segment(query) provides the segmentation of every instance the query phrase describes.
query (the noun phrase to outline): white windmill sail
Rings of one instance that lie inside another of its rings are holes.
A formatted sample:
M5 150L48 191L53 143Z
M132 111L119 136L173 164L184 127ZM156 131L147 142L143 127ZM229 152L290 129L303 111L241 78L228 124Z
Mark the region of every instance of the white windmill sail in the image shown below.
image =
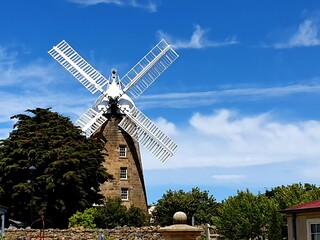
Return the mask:
M67 70L79 81L93 94L97 91L103 92L103 88L109 81L94 68L84 59L64 40L47 52L55 59Z
M89 137L101 127L103 123L107 121L107 118L103 116L104 111L98 112L91 108L89 108L75 123L75 125L80 126L82 130L86 135L88 137Z
M119 99L127 97L132 106L129 112L125 111L125 115L119 125L119 126L141 144L163 163L176 152L177 145L165 134L149 119L135 107L133 101L125 94L128 92L135 97L139 97L174 61L178 58L178 54L163 39L133 67L120 81L122 85L115 81L115 74L112 82L104 77L78 54L67 42L63 40L47 52L55 59L78 80L92 93L99 91L104 95L99 98L99 104L106 104L104 110L98 106L99 111L90 108L75 122L88 137L97 131L108 119L103 115L110 110L109 103L114 104L123 112ZM107 90L103 92L103 87L108 84Z
M123 92L129 91L130 94L136 98L140 96L161 74L163 72L178 58L178 54L173 50L171 46L167 44L165 40L161 40L158 44L137 63L125 76L121 78L121 82L125 87L123 88Z
M174 154L177 148L177 144L174 142L164 133L148 118L140 111L134 106L129 112L126 112L126 115L118 125L148 150L158 159L163 163L170 157Z

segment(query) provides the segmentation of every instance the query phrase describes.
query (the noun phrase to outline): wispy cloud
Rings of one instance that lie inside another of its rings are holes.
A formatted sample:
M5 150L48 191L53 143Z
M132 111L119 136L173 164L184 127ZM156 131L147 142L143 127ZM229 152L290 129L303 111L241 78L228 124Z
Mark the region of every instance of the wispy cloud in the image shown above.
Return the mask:
M86 6L90 6L100 4L111 4L123 7L131 7L143 9L150 12L156 12L157 10L158 5L154 1L150 0L67 0L70 2Z
M249 101L265 99L267 98L282 97L294 94L307 94L311 93L320 94L320 84L306 85L302 85L299 84L295 85L291 85L276 87L254 88L242 88L228 89L217 91L192 92L186 93L172 93L152 95L141 96L137 101L139 107L143 108L147 108L156 106L166 108L185 108L203 106L208 106L214 104L218 102L229 101L233 101L236 97L237 101Z
M246 178L246 176L244 175L227 174L221 174L219 175L214 175L210 177L216 181L238 181Z
M52 74L53 70L52 68L53 64L46 64L41 60L35 60L30 63L21 63L19 60L19 52L17 51L0 46L0 87L12 87L12 89L16 90L23 87L25 91L32 88L41 88L53 80Z
M293 35L291 35L287 41L283 42L276 43L274 46L276 48L285 48L302 47L306 47L319 46L320 44L320 38L319 33L320 27L319 20L315 18L308 18L310 19L306 19L303 23L301 23L296 31Z
M0 61L1 65L3 65L12 64L14 61L17 55L17 53L16 52L8 51L9 50L2 46L0 46Z
M177 49L186 48L200 49L202 48L219 47L229 45L237 44L238 43L235 37L224 39L226 40L220 41L216 41L208 39L207 34L209 30L208 29L204 29L199 25L195 25L195 29L190 39L188 40L184 40L178 39L160 30L158 32L159 37L161 38L165 38L173 47Z
M27 63L19 61L19 57L20 52L13 49L10 49L0 46L0 100L1 104L0 121L2 131L0 131L0 137L8 135L4 129L8 130L13 123L10 119L11 116L21 113L28 109L39 107L54 107L54 110L71 117L76 118L84 112L88 106L92 104L95 98L84 89L84 91L80 91L75 94L70 94L70 92L63 90L71 85L75 89L78 85L81 90L82 86L75 81L64 81L66 77L57 70L61 67L53 62L48 64L42 60L33 60Z

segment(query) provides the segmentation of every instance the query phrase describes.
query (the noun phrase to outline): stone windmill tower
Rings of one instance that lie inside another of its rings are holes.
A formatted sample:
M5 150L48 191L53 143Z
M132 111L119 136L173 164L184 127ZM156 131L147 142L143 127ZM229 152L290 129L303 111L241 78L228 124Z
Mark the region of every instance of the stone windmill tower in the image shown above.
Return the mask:
M106 197L119 197L123 200L123 204L129 207L133 205L144 210L147 210L147 201L140 152L139 147L139 143L152 153L156 158L163 162L173 155L177 148L176 144L136 107L131 97L137 98L177 59L178 55L163 39L148 53L126 74L120 79L117 75L116 69L112 69L110 78L106 78L95 69L74 50L67 42L64 40L51 49L48 53L55 59L79 81L93 94L99 91L101 93L95 102L92 108L90 108L74 123L82 128L87 137L92 136L99 139L104 142L105 159L104 166L114 177L113 181L102 184L101 188L102 194Z

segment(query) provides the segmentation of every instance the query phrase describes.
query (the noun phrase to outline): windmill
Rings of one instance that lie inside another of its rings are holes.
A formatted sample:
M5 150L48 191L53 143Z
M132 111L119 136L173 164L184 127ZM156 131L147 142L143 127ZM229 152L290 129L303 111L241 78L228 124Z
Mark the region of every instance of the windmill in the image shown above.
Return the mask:
M139 146L140 143L159 160L163 163L176 152L177 145L148 118L136 107L131 97L138 98L179 56L166 41L162 40L153 48L130 70L120 79L116 69L112 69L110 78L106 78L77 53L65 40L63 40L47 52L56 60L93 94L100 92L99 96L92 107L87 110L74 124L80 127L87 137L94 136L104 141L107 156L104 165L110 173L114 175L115 180L111 183L106 183L101 186L101 191L106 197L115 196L120 196L127 206L135 205L141 208L146 208L146 197Z

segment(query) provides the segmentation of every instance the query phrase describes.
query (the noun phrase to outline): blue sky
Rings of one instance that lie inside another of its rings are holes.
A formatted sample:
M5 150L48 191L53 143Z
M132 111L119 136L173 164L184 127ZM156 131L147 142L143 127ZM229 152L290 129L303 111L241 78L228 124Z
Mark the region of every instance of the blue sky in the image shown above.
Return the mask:
M301 1L295 0L241 0L208 1L130 0L1 0L0 5L0 138L6 138L12 129L11 116L36 107L49 107L74 121L99 97L90 93L46 52L63 39L70 44L92 65L108 78L112 67L117 68L120 78L128 71L163 37L171 44L180 56L140 98L135 101L137 107L175 140L179 146L176 155L163 165L142 148L143 162L149 203L157 201L168 189L189 191L193 186L208 191L219 201L236 194L237 190L248 189L254 192L262 192L275 186L303 181L319 185L320 149L320 66L320 2L316 0Z

